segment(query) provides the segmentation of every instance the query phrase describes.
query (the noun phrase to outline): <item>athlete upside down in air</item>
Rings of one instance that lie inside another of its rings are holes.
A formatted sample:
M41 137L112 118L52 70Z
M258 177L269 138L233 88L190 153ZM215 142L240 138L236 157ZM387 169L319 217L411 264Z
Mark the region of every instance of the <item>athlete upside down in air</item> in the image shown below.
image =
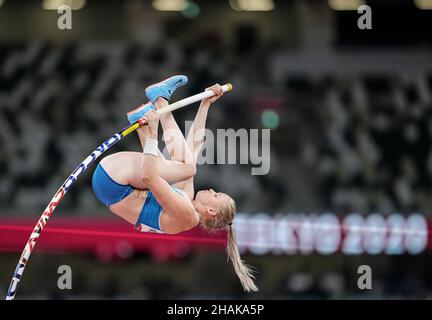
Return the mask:
M149 125L136 129L144 152L120 152L105 157L96 168L92 178L93 189L98 199L114 213L133 224L137 230L173 234L188 230L199 224L209 230L228 228L228 236L227 253L232 263L245 291L258 291L251 269L243 263L238 250L235 233L232 223L236 210L235 201L225 193L216 192L212 189L194 192L193 179L196 173L196 160L203 146L205 125L209 107L224 94L221 87L218 83L207 89L215 91L215 96L202 100L186 141L171 112L158 116L155 110L167 106L172 94L180 87L186 84L188 80L186 76L175 76L146 88L146 94L150 102L126 114L131 124L146 116ZM158 148L158 132L159 120L162 125L165 144L172 160L166 160Z

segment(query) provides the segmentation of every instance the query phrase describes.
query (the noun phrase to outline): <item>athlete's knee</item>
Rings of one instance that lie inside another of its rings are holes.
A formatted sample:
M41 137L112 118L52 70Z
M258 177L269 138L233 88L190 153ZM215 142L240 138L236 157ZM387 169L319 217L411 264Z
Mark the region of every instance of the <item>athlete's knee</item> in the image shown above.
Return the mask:
M146 170L144 170L140 173L139 178L143 183L147 185L147 186L151 184L155 177L155 175Z
M185 164L185 169L187 174L189 178L191 178L195 176L197 172L196 163L191 163L193 164Z

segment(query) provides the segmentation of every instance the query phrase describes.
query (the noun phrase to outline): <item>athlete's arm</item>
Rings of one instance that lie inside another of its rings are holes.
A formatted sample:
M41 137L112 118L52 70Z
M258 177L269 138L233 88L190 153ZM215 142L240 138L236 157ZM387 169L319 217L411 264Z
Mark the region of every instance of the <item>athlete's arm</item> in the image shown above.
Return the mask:
M196 115L193 123L189 131L188 136L186 142L188 146L192 151L195 163L197 162L198 155L199 155L204 144L205 128L209 107L224 94L222 88L218 83L206 89L207 90L213 90L216 95L210 98L204 99L201 103ZM193 177L186 180L175 184L176 187L183 190L192 200L194 196L194 192Z
M223 91L221 86L218 83L206 89L214 91L215 96L202 100L199 108L196 115L193 123L189 131L187 139L187 144L192 151L195 162L196 163L198 157L204 144L205 129L208 112L210 106L223 95Z

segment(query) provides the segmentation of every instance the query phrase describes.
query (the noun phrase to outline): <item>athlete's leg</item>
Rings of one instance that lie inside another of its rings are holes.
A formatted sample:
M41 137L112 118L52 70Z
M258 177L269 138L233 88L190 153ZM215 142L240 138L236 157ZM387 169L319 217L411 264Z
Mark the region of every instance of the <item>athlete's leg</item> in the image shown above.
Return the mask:
M167 146L167 149L172 159L188 163L196 163L198 156L201 151L204 142L205 128L207 116L210 105L220 97L223 93L222 89L219 85L215 85L207 89L215 90L216 96L202 101L196 115L186 141L171 112L165 114L160 117L160 121L164 132L164 140ZM154 103L157 110L168 105L168 103L165 99L159 98Z
M171 130L164 130L164 139L171 156L171 161L165 159L160 151L159 153L159 175L170 183L186 180L194 176L196 171L195 162L192 153L187 147L183 136L173 117L170 126ZM167 106L172 94L180 87L187 83L187 77L179 75L167 79L161 82L150 86L146 88L146 94L150 102L128 113L128 120L133 122L144 116L147 111L152 108L161 108ZM143 150L144 149L148 133L147 127L143 127L137 130Z
M176 121L171 112L169 112L160 116L160 122L162 126L163 130L163 138L167 148L167 150L172 160L177 161L183 162L183 163L195 165L195 159ZM165 107L168 105L168 101L160 97L154 103L156 109L160 109Z
M167 181L171 184L186 180L195 175L196 170L194 164L186 163L179 161L171 160L167 160L159 150L159 174L163 179ZM143 150L148 136L148 128L145 126L138 129L137 131ZM133 180L131 184L135 182Z
M147 185L143 181L141 173L142 173L145 165L143 153L137 152L119 152L105 157L100 163L111 179L120 184L126 185L130 185L136 189L147 189ZM171 161L164 159L162 153L159 153L159 175L170 184L174 184L189 179L195 175L195 168L193 165L187 164L181 162Z

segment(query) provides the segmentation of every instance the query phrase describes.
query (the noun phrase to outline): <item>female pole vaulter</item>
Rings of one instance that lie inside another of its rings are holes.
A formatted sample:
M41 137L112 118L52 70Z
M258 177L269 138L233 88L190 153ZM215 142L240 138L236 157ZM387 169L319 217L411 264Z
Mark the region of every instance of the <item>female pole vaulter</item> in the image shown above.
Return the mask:
M207 89L215 91L215 96L202 100L186 141L171 112L159 116L155 110L166 107L173 93L188 82L187 76L175 76L146 88L145 92L149 102L128 113L127 117L131 124L144 117L148 119L148 125L137 129L143 152L121 152L110 155L101 160L93 174L92 185L97 198L113 212L132 224L140 231L174 234L191 229L199 224L208 230L228 228L227 253L245 292L258 291L251 268L243 263L238 250L235 232L232 222L236 211L235 201L225 193L217 192L212 189L194 192L193 179L196 173L196 161L204 143L204 130L209 107L224 94L221 87L218 83ZM163 129L163 137L171 160L165 159L158 148L158 132L159 120Z

